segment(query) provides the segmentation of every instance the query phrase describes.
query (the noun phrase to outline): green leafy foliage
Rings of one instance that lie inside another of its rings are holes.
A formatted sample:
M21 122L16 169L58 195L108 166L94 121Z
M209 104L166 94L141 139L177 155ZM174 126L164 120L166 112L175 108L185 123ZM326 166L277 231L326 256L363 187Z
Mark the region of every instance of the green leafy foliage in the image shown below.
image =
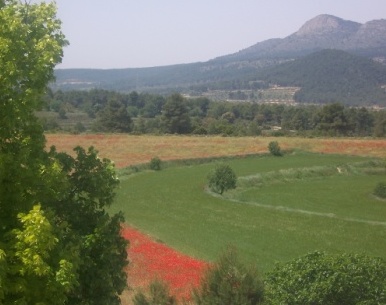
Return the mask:
M96 150L91 148L87 151L79 147L75 149L75 157L62 153L57 153L54 148L46 152L43 130L34 114L41 106L42 95L53 74L53 67L62 60L62 48L67 44L60 30L60 22L55 16L56 9L53 3L29 4L25 2L9 0L0 2L0 77L1 81L0 92L0 284L0 304L58 304L120 304L119 295L126 286L126 275L123 269L126 264L126 242L120 235L120 226L123 218L121 213L111 216L105 210L113 201L118 182L113 164L108 160L99 158Z
M266 298L268 304L318 305L331 304L331 305L352 304L386 304L386 298L385 292L386 282L386 262L380 258L374 258L363 255L351 254L330 255L322 252L314 252L285 264L276 266L274 270L267 275L266 284Z
M280 147L278 142L277 141L273 141L269 143L268 148L269 152L274 156L282 156L283 154Z
M374 195L380 198L385 199L386 199L386 184L385 182L381 182L379 183L378 183L373 192Z
M161 170L162 161L161 160L159 157L154 157L150 160L149 167L152 170L158 171Z
M54 235L55 231L48 218L42 210L40 205L35 205L29 213L19 213L18 218L22 226L12 231L11 247L7 254L8 268L6 277L8 281L12 281L12 285L4 285L10 290L4 295L6 300L12 300L29 304L37 300L45 304L63 304L67 298L66 294L78 285L74 264L64 257L65 253L57 250L60 248L60 240Z
M173 133L182 134L189 133L191 129L191 123L189 114L185 99L179 94L174 94L169 97L167 101L162 108L162 122L166 133Z
M0 90L1 104L0 120L2 124L1 133L1 140L8 140L14 136L16 132L28 132L23 128L31 122L32 109L39 108L41 101L40 96L44 91L48 82L52 79L54 66L61 61L63 47L67 44L60 30L60 21L54 17L56 9L54 4L23 5L16 1L5 1L5 5L0 8L0 64L2 68L0 72L1 86Z
M203 277L199 288L193 291L193 298L196 305L245 305L262 304L264 291L264 286L259 274L255 268L248 266L241 262L235 249L229 247L220 257L206 272Z
M173 305L177 304L176 299L170 295L168 286L164 283L157 280L150 283L148 295L141 291L134 296L133 301L134 305Z
M337 135L343 135L347 134L348 127L348 117L344 111L344 106L338 103L334 103L322 107L321 111L317 114L316 123L317 121L316 129L322 130L324 134L327 134L332 136Z
M112 162L107 159L100 159L95 149L91 146L87 151L80 147L75 147L76 157L61 153L57 153L53 148L50 152L60 163L67 176L68 193L59 200L49 203L50 207L56 211L58 217L70 225L72 229L72 237L78 244L78 248L80 259L78 270L79 284L69 297L72 304L81 304L86 300L111 304L119 304L119 295L126 286L126 275L123 268L127 265L126 259L127 255L126 251L127 243L120 234L120 226L124 220L121 213L111 216L104 210L111 205L114 199L115 189L119 183Z
M229 165L225 164L218 164L215 169L209 173L208 178L208 184L210 189L214 192L221 194L225 191L236 188L236 186L237 178L235 173Z
M51 225L47 219L45 218L40 205L36 205L27 215L22 213L18 216L20 221L23 225L23 229L16 229L12 231L17 241L14 246L16 251L15 256L22 261L24 268L20 269L20 273L25 274L32 273L36 273L37 276L42 276L48 274L50 267L43 261L49 257L49 253L58 242L58 239L53 234ZM38 222L39 226L34 225Z
M98 131L109 132L130 132L132 128L132 123L131 118L124 104L120 101L114 100L110 100L104 108L98 114L98 118L94 128Z
M80 122L77 122L74 127L73 132L76 134L78 134L86 131L86 127Z

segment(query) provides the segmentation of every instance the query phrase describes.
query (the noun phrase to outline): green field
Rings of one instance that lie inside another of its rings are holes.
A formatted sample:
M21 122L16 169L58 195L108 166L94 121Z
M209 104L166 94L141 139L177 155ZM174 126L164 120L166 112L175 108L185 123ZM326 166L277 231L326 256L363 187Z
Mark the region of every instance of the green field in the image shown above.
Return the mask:
M226 193L224 197L214 195L206 190L207 174L215 167L215 163L165 168L160 171L145 171L122 178L116 202L112 209L124 211L127 223L182 252L209 261L214 260L227 245L235 245L247 261L255 263L263 271L269 270L276 261L286 261L315 250L323 250L334 253L343 252L365 253L376 256L386 257L386 201L378 200L371 194L376 184L381 181L386 181L384 166L370 169L373 174L367 174L368 159L360 157L316 154L298 152L282 157L267 156L238 158L227 161L239 177L240 185L236 190ZM261 183L248 185L243 183L244 177L257 176L270 178ZM322 171L326 168L333 168L332 172L327 174ZM296 172L292 175L283 176L283 172ZM311 175L301 175L310 169Z

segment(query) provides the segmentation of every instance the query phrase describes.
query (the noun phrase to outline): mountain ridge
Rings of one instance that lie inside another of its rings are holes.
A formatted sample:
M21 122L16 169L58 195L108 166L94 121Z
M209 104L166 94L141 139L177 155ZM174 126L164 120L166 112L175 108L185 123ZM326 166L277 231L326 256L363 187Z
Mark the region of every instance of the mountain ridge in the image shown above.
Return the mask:
M222 56L203 62L146 68L106 69L59 69L55 71L57 81L52 85L53 89L71 90L76 89L90 89L95 88L119 91L145 91L157 93L176 92L189 92L190 88L201 88L206 91L212 84L220 84L211 87L232 90L234 83L247 83L251 81L258 81L258 72L265 68L274 66L303 57L312 53L326 49L336 49L373 59L376 58L378 62L386 63L386 19L381 19L369 21L363 24L324 14L314 17L306 22L294 33L284 38L274 38L259 42L249 47L232 54ZM232 83L232 87L227 86Z
M363 49L372 49L367 53L372 56L377 56L386 57L386 19L381 19L369 21L363 24L343 19L332 15L323 14L315 17L307 22L296 32L284 38L275 38L260 42L235 53L216 58L217 59L225 59L229 56L233 58L238 57L245 59L256 59L266 57L276 57L280 56L285 57L294 57L303 56L322 49L338 49L364 55ZM374 54L374 50L379 50Z
M312 35L326 33L334 32L338 31L343 33L351 34L359 29L361 25L360 23L346 20L335 16L326 14L321 14L323 15L319 15L308 21L294 34L298 36L303 36L311 34Z

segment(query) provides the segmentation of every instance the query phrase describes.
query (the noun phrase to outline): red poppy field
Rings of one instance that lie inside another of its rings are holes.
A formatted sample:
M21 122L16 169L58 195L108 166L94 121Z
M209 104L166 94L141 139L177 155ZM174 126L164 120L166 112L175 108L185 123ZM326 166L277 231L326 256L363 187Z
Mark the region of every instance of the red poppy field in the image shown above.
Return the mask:
M207 265L205 262L183 255L161 243L156 242L146 235L130 227L125 226L122 231L122 235L131 242L128 251L128 255L130 263L127 268L128 278L128 283L131 289L135 291L146 289L152 280L158 279L166 282L169 286L171 294L180 300L185 299L189 299L191 289L198 286L202 273ZM129 297L133 294L128 293ZM125 300L126 303L131 300Z

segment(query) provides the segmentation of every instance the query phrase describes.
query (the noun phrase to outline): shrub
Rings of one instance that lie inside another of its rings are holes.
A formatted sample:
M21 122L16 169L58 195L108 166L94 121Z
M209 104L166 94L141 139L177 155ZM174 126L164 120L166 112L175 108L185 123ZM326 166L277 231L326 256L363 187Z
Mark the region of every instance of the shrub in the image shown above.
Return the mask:
M351 254L331 255L319 252L315 252L282 265L277 265L275 269L267 275L266 284L266 300L268 304L277 305L281 304L302 305L323 305L327 304L332 305L344 304L348 305L361 304L386 304L386 296L385 292L386 278L386 262L380 258L374 258L363 255Z
M208 132L206 128L202 126L198 126L198 127L194 129L192 133L195 134L200 135L204 135L208 134Z
M152 170L158 171L161 170L161 166L162 162L160 158L156 157L155 157L153 158L152 158L149 164L149 168Z
M65 109L61 108L60 108L58 112L58 117L61 119L68 119Z
M379 183L378 183L373 192L374 195L380 198L385 199L386 199L386 184L385 182L381 182Z
M221 165L217 165L215 169L208 175L209 188L214 192L221 194L225 191L236 188L236 183L237 179L236 175L230 166L225 164L219 164Z
M169 291L169 287L164 283L159 281L155 281L150 284L149 289L149 296L145 295L143 292L139 292L134 296L133 301L133 305L173 305L177 304L176 299L170 295Z
M86 131L86 127L80 122L77 122L74 127L73 130L74 133L77 134L81 133Z
M274 156L282 156L283 154L279 145L277 141L273 141L269 143L268 148L270 153Z
M198 288L193 290L193 299L197 305L221 305L225 304L240 305L250 305L261 304L263 300L263 295L264 287L256 268L244 265L239 259L235 249L229 248L205 273Z

